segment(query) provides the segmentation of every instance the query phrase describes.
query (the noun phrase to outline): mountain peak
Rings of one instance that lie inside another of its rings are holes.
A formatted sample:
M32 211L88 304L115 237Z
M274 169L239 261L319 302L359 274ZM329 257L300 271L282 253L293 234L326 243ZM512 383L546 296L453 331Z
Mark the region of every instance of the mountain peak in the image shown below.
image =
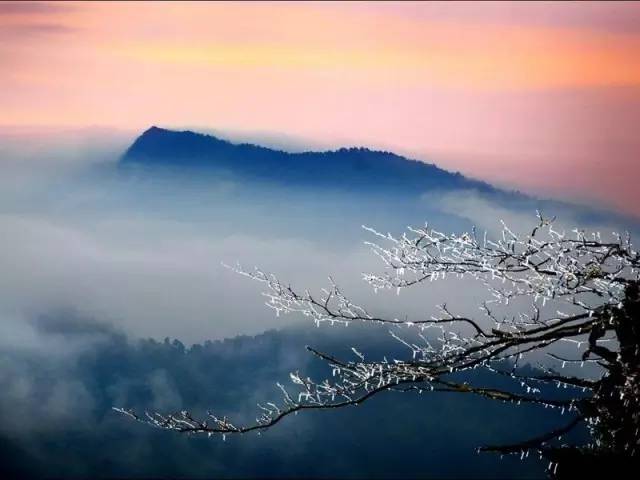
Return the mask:
M350 190L373 190L381 188L398 193L417 193L436 188L472 188L487 191L492 189L489 185L440 169L434 165L406 158L390 152L377 151L362 147L341 148L333 151L292 153L251 144L235 144L210 135L188 131L177 131L161 128L154 125L145 131L128 149L121 160L121 165L140 164L150 167L160 166L183 170L194 169L230 174L241 180L269 181L290 186L322 185L326 187Z
M167 132L169 132L169 130L153 125L142 133L141 136L144 136L152 134L161 134Z

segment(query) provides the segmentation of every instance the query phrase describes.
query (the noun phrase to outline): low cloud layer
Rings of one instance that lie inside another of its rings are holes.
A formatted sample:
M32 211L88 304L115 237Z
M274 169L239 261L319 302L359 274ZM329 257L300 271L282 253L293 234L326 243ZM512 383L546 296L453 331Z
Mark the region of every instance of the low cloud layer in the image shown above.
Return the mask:
M252 422L256 412L256 403L279 399L275 381L286 382L288 372L296 369L316 377L331 375L329 370L305 351L304 344L345 355L349 345L367 344L373 353L389 352L389 338L383 330L352 327L338 334L332 327L291 329L200 344L188 348L178 341L134 340L108 325L67 310L28 322L33 334L45 344L69 343L67 354L50 356L47 347L40 351L19 351L0 344L3 367L0 372L0 475L24 478L61 477L67 478L108 477L229 477L334 476L414 478L418 475L484 477L491 471L491 478L541 475L545 465L532 458L526 461L474 453L478 444L511 440L511 430L542 430L558 421L558 412L501 405L474 397L406 394L383 395L358 408L331 412L311 412L286 419L275 428L262 434L227 438L188 437L139 425L111 411L113 405L168 411L187 408L198 414L210 408L239 422ZM483 410L483 418L477 418L476 410ZM420 457L420 462L408 461Z
M556 419L553 412L538 412L495 406L478 399L422 398L399 402L385 397L360 410L325 416L310 414L269 433L268 443L249 436L224 444L205 439L190 439L132 424L110 411L113 405L163 410L216 408L249 422L255 413L255 403L276 398L275 381L285 381L291 369L327 375L304 351L305 343L346 354L350 345L378 355L390 348L386 329L312 327L305 318L277 317L264 304L260 286L223 267L220 262L259 267L300 288L320 289L330 274L353 299L386 316L425 318L444 302L457 312L474 314L487 293L478 283L450 279L402 292L374 292L361 280L361 272L380 271L381 264L362 242L373 238L359 227L364 224L400 235L405 225L427 222L443 231L468 230L473 224L495 235L502 219L516 231L528 231L535 221L535 209L541 205L559 215L558 228L586 227L608 231L635 227L622 219L546 203L521 200L511 203L471 191L427 192L421 199L399 201L317 191L274 190L273 186L193 179L123 175L114 168L116 143L93 156L71 159L61 153L45 158L35 151L5 150L0 193L0 352L0 472L10 476L156 476L160 475L219 476L336 475L414 477L425 472L435 476L536 475L544 468L532 460L524 463L473 454L476 445L511 438L511 429L542 429Z
M541 202L505 202L470 191L427 192L417 201L377 199L374 191L370 197L279 189L266 185L244 185L218 180L119 174L113 167L119 154L117 141L89 148L96 131L85 137L57 138L51 156L43 159L40 152L46 149L46 139L21 150L17 141L2 156L3 177L0 212L0 268L0 314L7 319L0 324L5 338L29 337L17 326L22 321L54 310L72 308L86 316L106 321L134 336L161 338L168 336L190 343L206 338L221 338L241 334L254 334L302 320L276 316L264 306L260 287L220 265L240 262L246 267L257 266L300 288L321 288L330 274L353 298L388 315L424 316L433 312L435 305L446 302L472 314L486 293L478 285L467 285L465 298L459 298L449 284L440 282L396 296L391 294L374 295L361 278L361 272L380 271L381 264L362 242L373 238L359 227L364 224L400 235L406 225L429 223L442 231L467 230L473 225L496 234L502 218L514 231L528 231L535 222L535 210ZM545 215L559 214L558 228L589 227L609 232L626 227L618 217L592 216L547 202ZM11 174L20 175L19 188L11 188ZM76 146L85 143L84 160ZM73 151L76 158L67 158L62 152Z

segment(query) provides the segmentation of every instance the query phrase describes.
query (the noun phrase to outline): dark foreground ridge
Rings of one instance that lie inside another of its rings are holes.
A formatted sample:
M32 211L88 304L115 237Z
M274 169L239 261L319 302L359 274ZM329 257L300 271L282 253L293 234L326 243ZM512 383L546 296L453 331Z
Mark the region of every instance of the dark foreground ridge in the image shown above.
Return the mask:
M132 422L113 412L112 406L123 404L139 410L160 409L167 412L185 409L202 413L211 408L239 422L252 420L259 409L256 404L279 399L276 382L287 383L290 372L300 367L302 373L318 378L331 377L331 370L304 350L305 344L348 357L351 344L365 350L374 358L403 352L403 346L389 337L386 328L365 329L353 324L347 328L307 325L187 346L176 340L133 339L106 324L65 312L52 312L33 321L45 345L84 345L83 349L72 348L62 357L46 351L17 352L0 344L0 357L4 361L0 383L7 393L0 400L0 479L175 478L405 478L486 478L489 471L492 478L542 477L546 464L533 456L521 462L518 458L476 453L476 446L510 441L514 431L541 431L559 422L559 412L491 402L478 397L388 393L357 408L332 412L311 412L282 422L276 430L226 439L178 435Z

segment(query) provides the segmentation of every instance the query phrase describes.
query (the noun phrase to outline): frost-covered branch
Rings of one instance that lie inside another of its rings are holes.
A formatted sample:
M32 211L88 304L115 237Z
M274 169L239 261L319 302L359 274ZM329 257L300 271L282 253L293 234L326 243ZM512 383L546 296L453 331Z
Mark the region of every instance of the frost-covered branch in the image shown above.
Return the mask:
M440 305L438 314L426 318L386 317L372 313L367 308L352 301L331 278L328 287L317 293L296 289L261 269L245 270L239 265L231 269L265 285L266 304L279 314L301 314L316 323L347 324L354 322L386 324L392 337L407 349L402 358L370 360L353 347L353 359L339 359L309 347L309 351L330 365L333 378L319 381L292 372L290 388L279 384L282 401L259 406L261 412L253 424L240 426L210 412L205 419L194 419L189 412L137 414L121 408L117 411L155 426L182 432L228 435L266 429L290 414L309 409L331 409L358 404L385 390L470 393L506 402L535 404L573 413L571 428L583 421L596 433L616 422L606 408L639 410L638 367L640 363L640 311L639 278L640 256L633 248L629 236L613 234L606 240L599 232L589 233L576 229L570 232L555 230L553 222L538 215L538 223L528 232L520 236L504 225L497 239L475 233L445 234L430 227L410 228L400 238L365 227L378 241L367 243L386 268L384 274L365 274L363 278L377 291L389 289L398 291L451 277L455 279L468 278L481 283L490 295L480 306L481 316L458 315L446 305ZM459 373L480 368L512 380L517 389L501 389L458 381ZM566 430L561 429L513 446L504 446L503 452L542 448ZM622 426L611 435L638 443L639 413L631 421L632 429ZM600 367L596 374L560 373L567 363L582 366L593 363ZM573 393L568 400L548 394L548 385L567 388ZM566 359L557 349L575 348L577 359Z

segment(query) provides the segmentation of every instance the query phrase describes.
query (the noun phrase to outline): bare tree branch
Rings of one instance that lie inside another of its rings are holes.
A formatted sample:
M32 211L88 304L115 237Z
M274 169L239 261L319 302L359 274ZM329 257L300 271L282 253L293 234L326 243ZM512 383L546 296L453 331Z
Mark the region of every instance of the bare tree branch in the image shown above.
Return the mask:
M187 433L224 434L246 433L271 427L288 415L306 410L332 409L359 404L383 391L431 391L473 394L495 400L539 405L577 413L568 425L512 446L482 448L509 454L538 448L584 422L595 437L608 438L607 443L596 441L598 447L620 451L640 443L640 289L640 254L632 248L630 237L616 234L604 241L599 231L589 234L576 229L569 233L556 231L551 221L538 214L538 223L526 234L520 236L504 225L498 239L489 239L486 233L479 239L476 233L446 234L428 227L410 228L399 238L365 227L380 243L366 242L385 267L385 274L363 274L363 278L375 291L391 289L396 291L451 277L475 279L485 287L490 297L480 307L483 316L458 315L442 304L437 315L427 318L386 318L369 312L367 308L350 300L330 277L329 286L317 294L296 289L260 269L246 270L239 265L229 269L265 285L266 304L278 314L301 314L317 324L324 322L347 324L354 322L387 324L392 337L407 348L407 357L368 361L364 354L353 348L354 360L342 360L308 346L308 350L332 369L333 379L318 381L291 372L292 390L277 384L282 393L281 403L260 405L261 413L253 424L239 426L210 412L205 419L197 420L187 411L170 414L146 413L142 416L120 407L116 411L153 426ZM459 382L451 375L479 368L511 379L524 393ZM564 375L541 363L533 369L539 356L555 362L580 366L590 362L603 368L596 373ZM553 384L582 390L587 395L574 395L567 400L547 396L541 387ZM560 344L576 346L577 359L567 359L557 350ZM411 335L400 337L397 326L409 329Z

